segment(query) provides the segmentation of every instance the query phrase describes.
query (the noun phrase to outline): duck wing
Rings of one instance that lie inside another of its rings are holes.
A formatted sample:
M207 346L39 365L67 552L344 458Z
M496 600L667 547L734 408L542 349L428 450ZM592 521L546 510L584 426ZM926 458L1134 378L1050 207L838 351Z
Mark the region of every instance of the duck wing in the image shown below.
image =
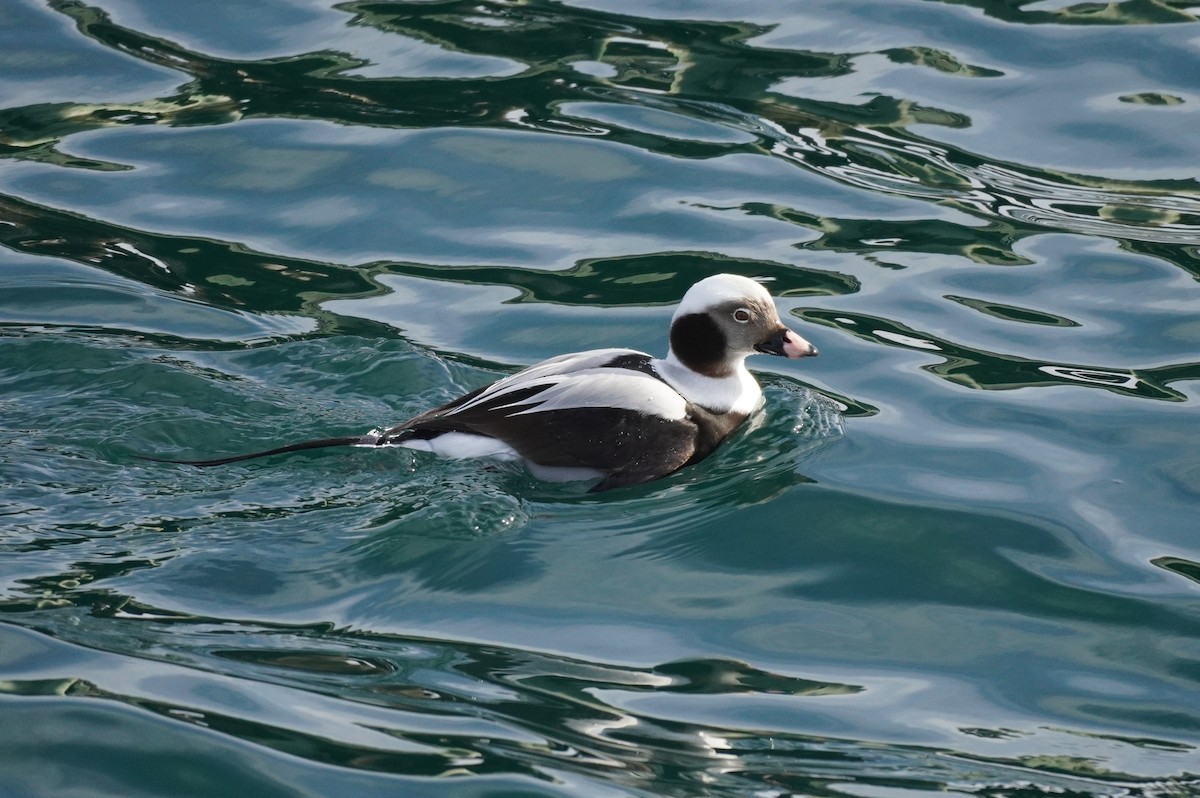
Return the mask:
M379 439L379 444L396 444L415 439L430 439L450 431L488 436L502 441L527 460L542 466L595 469L607 475L597 490L648 481L671 473L696 458L701 434L688 402L654 372L649 355L631 350L596 350L543 362L386 431Z

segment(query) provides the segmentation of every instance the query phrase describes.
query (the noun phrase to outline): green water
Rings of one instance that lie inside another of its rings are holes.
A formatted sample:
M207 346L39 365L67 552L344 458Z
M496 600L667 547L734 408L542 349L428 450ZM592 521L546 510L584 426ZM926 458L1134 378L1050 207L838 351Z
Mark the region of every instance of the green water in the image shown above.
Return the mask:
M865 796L1195 796L1200 787L1200 10L1184 2L655 2L260 2L7 0L0 24L0 796ZM609 345L663 353L672 306L692 282L718 271L768 278L784 318L822 351L816 360L752 359L766 394L765 410L706 462L657 483L597 495L535 480L513 464L440 460L408 451L327 450L203 471L140 461L135 454L205 458L388 425L549 355Z

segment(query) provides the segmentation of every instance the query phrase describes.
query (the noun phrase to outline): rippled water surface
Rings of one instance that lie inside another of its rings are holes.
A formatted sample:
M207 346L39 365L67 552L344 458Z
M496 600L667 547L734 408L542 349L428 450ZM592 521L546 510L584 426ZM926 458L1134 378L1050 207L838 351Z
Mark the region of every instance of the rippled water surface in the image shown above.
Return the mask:
M0 796L923 796L1192 796L1200 789L1200 6L1174 0L1089 3L986 0L434 2L7 0L0 24ZM766 392L765 410L706 462L657 483L595 495L577 485L541 483L513 465L437 459L407 451L328 450L203 470L138 461L136 454L202 458L387 425L552 354L608 345L664 352L671 307L693 281L720 271L766 278L786 320L822 349L817 360L752 360Z

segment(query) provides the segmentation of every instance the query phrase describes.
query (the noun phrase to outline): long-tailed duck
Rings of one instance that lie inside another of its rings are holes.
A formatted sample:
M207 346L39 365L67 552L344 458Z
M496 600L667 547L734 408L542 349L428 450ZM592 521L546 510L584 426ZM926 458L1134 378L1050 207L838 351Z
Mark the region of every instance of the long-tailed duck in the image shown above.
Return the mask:
M591 492L653 481L699 461L714 451L761 402L761 389L743 362L755 352L794 358L818 355L817 349L783 324L767 291L759 283L744 277L721 273L698 282L687 291L672 318L668 356L660 360L637 350L612 348L558 356L532 366L390 428L356 437L338 437L300 442L265 451L208 460L191 461L148 459L198 466L214 466L257 457L330 446L401 446L453 458L484 457L524 460L534 475L547 480L598 479Z

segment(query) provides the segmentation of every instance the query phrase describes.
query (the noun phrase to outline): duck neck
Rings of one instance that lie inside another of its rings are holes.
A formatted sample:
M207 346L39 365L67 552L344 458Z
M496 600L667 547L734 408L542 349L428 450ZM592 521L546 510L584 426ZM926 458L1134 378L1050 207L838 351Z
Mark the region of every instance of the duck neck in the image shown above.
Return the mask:
M755 409L761 399L761 390L756 381L745 366L745 355L726 359L720 372L721 376L708 376L698 372L679 359L673 351L669 351L666 358L653 361L658 374L687 400L714 413L721 414L732 412L747 415Z

